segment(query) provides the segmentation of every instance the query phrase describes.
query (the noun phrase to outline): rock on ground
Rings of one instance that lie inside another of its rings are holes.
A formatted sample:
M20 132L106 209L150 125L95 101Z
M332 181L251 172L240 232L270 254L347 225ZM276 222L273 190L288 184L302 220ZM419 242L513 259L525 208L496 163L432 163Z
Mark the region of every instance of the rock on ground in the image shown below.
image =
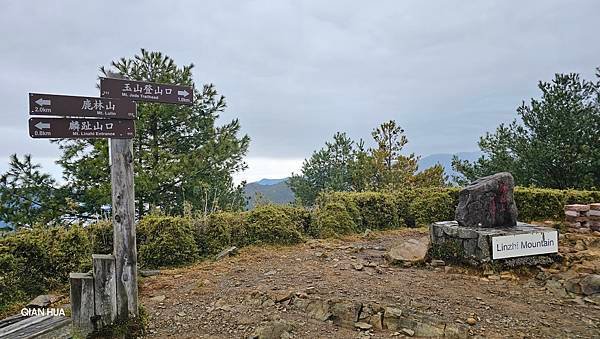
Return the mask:
M391 263L396 264L412 264L419 263L424 261L429 247L429 238L427 237L417 239L409 239L402 242L390 248L390 250L386 253L386 257Z

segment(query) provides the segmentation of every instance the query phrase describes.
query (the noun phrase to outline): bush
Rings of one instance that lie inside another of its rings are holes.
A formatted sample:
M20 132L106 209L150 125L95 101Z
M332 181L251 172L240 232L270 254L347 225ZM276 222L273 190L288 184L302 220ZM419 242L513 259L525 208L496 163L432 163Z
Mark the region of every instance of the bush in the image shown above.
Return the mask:
M459 188L431 188L408 191L351 193L347 192L328 192L320 195L313 211L291 206L263 205L250 211L217 213L198 219L162 216L147 216L137 224L137 240L140 266L155 267L188 264L202 256L214 255L228 246L234 245L239 247L255 244L291 244L302 242L306 235L317 237L329 237L361 232L368 228L374 230L406 226L425 225L435 221L452 220L458 200ZM85 229L81 227L23 230L0 238L0 311L12 303L17 302L65 285L70 272L87 271L91 267L91 253L112 253L113 241L111 221L101 221ZM520 221L547 220L562 220L564 204L600 202L600 191L582 191L527 188L518 187L514 190ZM450 258L453 254L454 248L438 249Z
M280 244L282 245L298 243L304 241L302 231L305 226L305 219L303 213L296 208L292 207L271 205L261 205L245 213L246 217L245 227L240 229L240 232L235 232L232 237L233 243L240 247L252 244Z
M325 238L348 234L357 232L358 228L355 221L357 212L355 206L351 204L345 204L340 201L324 202L324 206L318 206L314 212L310 229L310 235L317 237L321 237Z
M198 257L199 251L194 236L194 229L192 225L192 221L188 218L176 217L151 216L143 218L137 225L138 244L138 254L140 266L153 268L165 266L186 264L195 261Z
M4 311L7 307L13 303L25 300L27 296L26 291L22 288L29 283L29 278L21 273L25 270L23 261L9 253L0 253L0 313Z
M54 277L55 281L54 286L59 286L68 282L69 273L74 272L85 272L91 270L91 245L88 234L84 228L80 226L74 226L67 229L60 227L55 227L48 230L48 236L50 240L48 252L48 256Z
M196 242L201 256L214 255L226 247L231 245L232 231L233 228L237 229L242 228L245 223L244 213L223 212L221 213L215 213L196 221Z
M586 204L596 202L600 202L600 191L585 191L563 190L517 187L515 190L515 199L519 213L518 219L522 221L560 220L564 219L564 205L569 204Z
M432 188L430 189L422 189L416 190L412 200L409 204L408 211L408 220L414 220L414 226L425 226L437 221L454 220L456 207L458 203L458 195L453 192L458 191L451 188L446 188L440 189Z
M0 297L0 310L12 303L64 286L68 282L69 272L88 270L91 266L91 256L89 239L84 229L79 226L74 226L68 229L60 227L55 227L47 229L38 228L31 230L22 230L16 233L0 238L0 285L2 293Z
M93 254L113 254L113 226L111 221L105 220L93 224L88 227L89 236Z
M454 220L455 209L458 203L459 188L451 187L449 188L427 188L389 193L381 192L335 192L323 193L319 198L315 209L311 235L316 236L330 235L361 231L367 228L374 229L381 229L407 226L411 227L426 225L436 221ZM600 191L583 191L544 189L516 187L515 192L515 199L519 212L519 220L526 222L544 220L562 220L564 216L563 208L565 204L600 202Z

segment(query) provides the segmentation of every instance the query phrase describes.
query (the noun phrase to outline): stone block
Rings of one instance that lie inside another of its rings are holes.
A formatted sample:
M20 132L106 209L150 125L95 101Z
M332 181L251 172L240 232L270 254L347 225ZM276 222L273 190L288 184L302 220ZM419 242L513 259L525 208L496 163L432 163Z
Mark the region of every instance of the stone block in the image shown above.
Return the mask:
M513 228L465 228L449 222L436 222L430 225L430 232L433 234L442 234L442 236L433 236L431 244L432 247L447 251L456 252L457 246L462 257L455 259L471 264L476 265L492 261L492 237L497 236L513 235L555 230L551 228L520 223ZM543 257L547 258L549 255L539 255L526 260L513 260L510 262L521 263L528 265L533 264L537 261L541 263L546 263L548 259L540 259ZM434 257L440 251L431 251ZM503 263L507 259L501 259Z
M355 322L357 322L362 305L359 303L341 300L339 301L332 301L330 304L329 310L331 314L331 319L336 325L347 328L353 328Z
M403 313L401 309L393 307L385 307L383 317L383 322L384 328L386 328L390 330L396 330L400 328L401 328L400 323L402 319L402 313Z
M568 222L584 222L588 220L588 217L586 216L580 216L576 217L570 216L566 216L565 219Z
M565 205L564 208L565 211L574 211L585 212L590 210L590 205L578 204L572 204L570 205Z
M309 302L306 306L306 311L310 317L321 321L325 321L331 317L332 313L330 312L330 308L327 301L316 299L318 300L313 300ZM299 306L301 307L305 305Z
M383 314L380 312L370 316L369 320L369 324L371 324L372 325L374 330L378 331L382 331L383 329Z
M581 212L577 211L567 210L565 212L565 216L570 217L577 217L581 216Z

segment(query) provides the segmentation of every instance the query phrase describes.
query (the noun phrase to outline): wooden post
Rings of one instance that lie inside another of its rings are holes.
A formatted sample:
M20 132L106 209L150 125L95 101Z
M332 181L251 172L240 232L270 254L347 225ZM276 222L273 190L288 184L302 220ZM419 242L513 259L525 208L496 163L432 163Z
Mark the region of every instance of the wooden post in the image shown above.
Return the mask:
M116 292L116 275L115 260L114 255L92 254L93 266L95 310L95 314L97 319L97 324L98 328L103 328L113 324L117 315Z
M94 316L94 283L93 276L88 273L70 273L70 289L71 311L73 334L86 338L85 337L94 330L94 327L92 319Z
M136 229L134 217L134 183L133 160L133 139L110 139L111 159L112 206L113 216L113 241L116 272L116 293L117 313L119 320L126 320L130 317L138 317L137 259L136 238Z

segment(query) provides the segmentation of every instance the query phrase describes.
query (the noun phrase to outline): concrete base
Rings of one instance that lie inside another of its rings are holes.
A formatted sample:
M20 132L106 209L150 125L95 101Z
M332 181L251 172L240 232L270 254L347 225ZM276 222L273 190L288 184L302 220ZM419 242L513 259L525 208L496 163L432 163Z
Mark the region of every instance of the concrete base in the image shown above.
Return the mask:
M431 224L429 230L431 242L430 254L433 258L437 258L447 260L454 260L474 265L478 265L492 262L492 237L499 236L532 233L555 230L552 228L537 226L519 222L516 227L504 228L470 228L459 226L457 221L443 221ZM556 254L546 254L542 255L529 256L495 260L494 262L507 266L536 265L545 265L550 264L560 257Z

